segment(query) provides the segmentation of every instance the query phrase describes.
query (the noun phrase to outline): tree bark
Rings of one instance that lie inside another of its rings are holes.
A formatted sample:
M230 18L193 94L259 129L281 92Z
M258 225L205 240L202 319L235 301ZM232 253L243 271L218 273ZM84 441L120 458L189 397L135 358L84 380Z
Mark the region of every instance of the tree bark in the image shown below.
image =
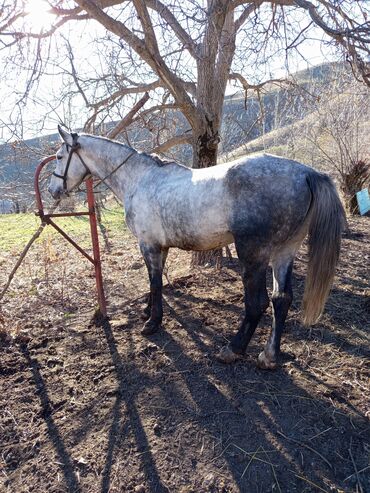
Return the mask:
M193 168L206 168L217 164L218 147L219 141L218 128L215 129L213 123L208 120L206 129L194 135L193 142ZM193 252L191 262L192 267L198 266L215 265L220 268L222 264L222 248L208 251L197 251Z
M206 129L198 133L194 132L195 134L193 138L193 168L204 168L214 166L217 162L219 138L218 129L214 130L212 122L209 123Z

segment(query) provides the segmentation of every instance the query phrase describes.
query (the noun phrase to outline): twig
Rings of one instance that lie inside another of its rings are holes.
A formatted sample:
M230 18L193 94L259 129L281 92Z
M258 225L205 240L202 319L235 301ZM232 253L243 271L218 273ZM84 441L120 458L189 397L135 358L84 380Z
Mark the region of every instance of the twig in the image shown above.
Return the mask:
M331 427L330 427L326 429L325 430L320 432L309 438L309 440L314 440L312 439L316 438L321 435L327 432L333 428Z
M33 243L38 239L48 222L43 221L37 230L28 242L21 254L18 260L9 275L8 280L0 294L0 300L2 300L12 281L16 272L20 266L25 257ZM49 213L53 213L59 204L60 200L57 200L53 205Z
M308 449L316 454L332 469L332 466L330 462L320 453L316 450L314 449L310 446L304 443L289 437L288 437L281 432L279 431L277 431L277 433L289 441L291 441Z
M308 479L303 476L301 476L297 474L294 472L294 475L300 479L315 487L316 488L325 493L328 493L327 490L324 489L315 483Z
M356 464L354 460L351 448L352 444L352 439L350 445L349 450L349 454L354 468L356 477L360 492L361 493L364 491L360 480L359 475Z
M241 480L243 478L249 467L252 462L255 458L260 449L260 445L255 452L253 454L244 470L241 476Z
M263 447L264 446L261 446L262 450L265 454L267 458L267 460L270 465L274 476L275 482L280 493L282 493L281 490L279 482L276 475L275 467L271 462L268 455L265 451Z
M233 443L230 443L222 452L218 457L217 455L216 459L220 457L230 446L233 446L245 454L245 455L252 456L252 460L254 460L259 461L265 464L267 464L271 466L276 467L269 461L264 460L258 457L257 458L257 454L263 452L259 452L259 450L260 446L256 451L252 452L248 452L244 450L244 449ZM269 453L276 453L276 451L275 450L271 451L267 451L263 450L266 456Z
M281 408L281 406L277 396L279 394L276 392L272 393L268 387L268 385L266 385L267 394L268 394L271 400L276 402L279 408Z
M366 470L370 468L370 465L367 466L362 469L358 471L357 471L346 478L343 480L346 481L348 480L355 475L358 475Z

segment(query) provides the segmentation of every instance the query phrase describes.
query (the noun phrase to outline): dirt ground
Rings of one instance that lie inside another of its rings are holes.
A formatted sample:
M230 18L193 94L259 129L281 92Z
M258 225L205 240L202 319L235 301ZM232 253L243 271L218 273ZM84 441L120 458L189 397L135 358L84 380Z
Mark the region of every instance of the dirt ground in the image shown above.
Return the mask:
M30 253L1 306L0 401L0 491L9 493L136 492L217 493L354 492L370 492L369 375L366 368L370 322L369 278L370 254L370 218L359 218L350 222L351 232L345 234L338 277L321 321L308 330L302 327L299 316L306 265L305 249L295 261L294 281L295 301L289 315L282 347L284 354L282 366L271 373L256 368L255 361L267 337L271 323L271 308L265 315L244 359L230 366L218 363L214 356L235 331L242 315L243 297L237 262L231 262L222 269L188 270L190 254L175 251L170 254L165 299L164 330L148 339L140 335L141 315L148 286L145 269L134 239L126 233L110 232L112 251L103 253L103 267L111 321L101 324L92 320L95 307L93 274L89 265L62 240L43 240ZM0 287L4 282L17 255L13 252L1 256Z

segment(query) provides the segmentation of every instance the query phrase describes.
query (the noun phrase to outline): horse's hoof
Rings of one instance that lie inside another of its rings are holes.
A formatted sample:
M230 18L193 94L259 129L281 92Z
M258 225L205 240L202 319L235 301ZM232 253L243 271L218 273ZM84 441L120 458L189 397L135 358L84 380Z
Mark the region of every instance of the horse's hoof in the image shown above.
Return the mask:
M267 357L264 351L262 351L259 355L258 357L257 364L259 368L266 370L272 370L276 369L278 365L277 364L276 360L273 360Z
M159 323L148 320L144 325L141 331L141 334L145 336L151 335L157 332L160 328L161 327Z
M217 360L223 363L229 364L234 362L242 358L242 355L233 352L231 348L229 346L225 346L223 347L222 347L218 354L216 356Z

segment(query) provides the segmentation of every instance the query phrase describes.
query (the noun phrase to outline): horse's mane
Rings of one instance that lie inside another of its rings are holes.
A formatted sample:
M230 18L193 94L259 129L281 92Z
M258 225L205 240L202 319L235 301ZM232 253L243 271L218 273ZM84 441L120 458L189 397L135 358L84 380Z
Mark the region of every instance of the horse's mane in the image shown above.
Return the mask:
M142 153L142 155L149 157L153 160L154 160L156 164L160 167L167 166L165 165L172 164L178 164L176 161L160 157L158 154L154 153Z
M123 147L127 149L131 149L137 152L142 156L150 158L151 161L154 161L157 166L161 167L165 166L169 164L180 164L176 162L176 161L160 157L158 154L154 153L140 152L126 144L117 140L107 138L107 137L84 133L80 135L83 135L95 139L106 141L116 144L118 144Z

